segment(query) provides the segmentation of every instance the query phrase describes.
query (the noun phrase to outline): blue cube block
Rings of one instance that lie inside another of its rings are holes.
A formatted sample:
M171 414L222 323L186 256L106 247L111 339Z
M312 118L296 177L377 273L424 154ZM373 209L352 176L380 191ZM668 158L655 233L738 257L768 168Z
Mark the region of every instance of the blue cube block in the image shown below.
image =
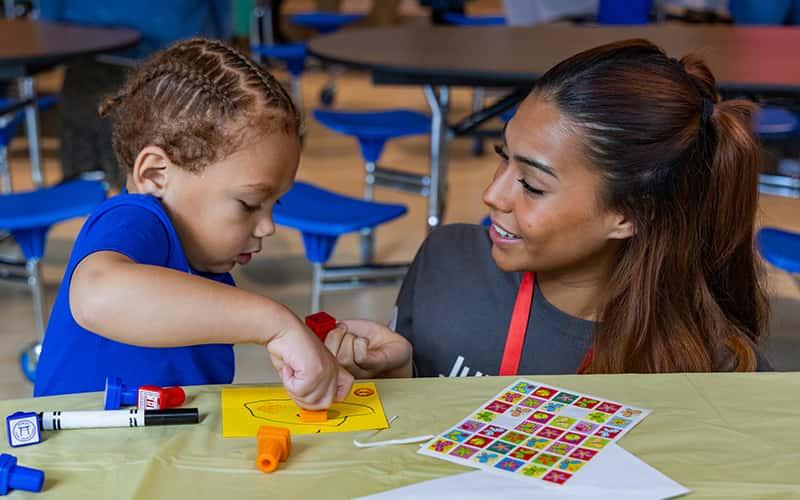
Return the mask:
M41 440L41 430L38 413L33 412L17 412L6 417L7 425L7 436L10 447L17 447L38 444Z

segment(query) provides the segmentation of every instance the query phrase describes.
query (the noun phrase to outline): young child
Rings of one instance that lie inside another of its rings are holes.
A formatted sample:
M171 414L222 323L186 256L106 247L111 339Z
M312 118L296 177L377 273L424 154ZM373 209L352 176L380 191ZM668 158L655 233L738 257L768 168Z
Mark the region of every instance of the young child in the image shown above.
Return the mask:
M121 167L127 169L127 191L106 201L89 217L78 236L51 315L36 376L34 396L102 390L107 375L120 376L127 384L182 385L231 383L234 375L233 343L265 344L291 397L308 410L325 408L348 393L352 379L289 309L265 297L236 288L229 271L237 264L246 265L261 248L261 239L273 234L272 208L292 184L298 166L300 117L289 96L275 79L237 51L216 40L195 39L180 42L153 57L134 72L120 92L103 103L100 112L113 118L113 145Z
M442 376L536 374L746 371L771 369L758 346L766 331L767 306L754 244L755 217L758 204L759 149L750 128L754 104L741 100L721 101L711 71L694 55L675 60L646 40L628 40L590 49L561 62L540 78L505 129L494 178L483 194L493 222L488 230L476 226L450 225L433 232L420 249L406 277L397 300L396 333L374 322L349 321L326 337L326 345L356 376L410 376L413 369L418 376Z

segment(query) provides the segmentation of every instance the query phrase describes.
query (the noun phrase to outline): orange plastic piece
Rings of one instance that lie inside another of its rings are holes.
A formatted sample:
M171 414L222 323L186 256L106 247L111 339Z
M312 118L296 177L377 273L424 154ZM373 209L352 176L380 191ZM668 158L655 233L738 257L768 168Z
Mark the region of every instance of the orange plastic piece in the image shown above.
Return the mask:
M261 426L257 434L258 450L256 461L257 467L264 472L272 472L277 468L279 462L287 460L291 449L291 440L290 431L284 427L266 426Z
M309 423L313 423L326 422L328 419L328 410L308 410L300 409L300 418L302 422Z

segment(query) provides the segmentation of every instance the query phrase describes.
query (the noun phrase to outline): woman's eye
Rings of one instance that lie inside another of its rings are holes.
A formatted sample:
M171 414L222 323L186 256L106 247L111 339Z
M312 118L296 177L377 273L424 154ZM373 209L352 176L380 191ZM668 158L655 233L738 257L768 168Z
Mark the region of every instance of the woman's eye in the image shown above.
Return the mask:
M532 194L537 195L541 195L545 192L532 186L523 178L519 178L518 181L523 187L526 191Z

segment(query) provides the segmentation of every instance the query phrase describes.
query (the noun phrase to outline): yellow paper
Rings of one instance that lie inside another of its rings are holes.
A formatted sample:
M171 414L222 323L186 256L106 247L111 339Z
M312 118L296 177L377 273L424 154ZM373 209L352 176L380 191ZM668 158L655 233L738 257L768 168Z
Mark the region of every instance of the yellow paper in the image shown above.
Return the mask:
M388 425L376 387L373 383L355 383L344 401L335 403L328 409L328 422L307 423L300 420L299 409L282 386L268 387L228 387L221 389L223 437L255 437L260 425L274 425L288 428L292 434L305 434L354 431L376 429L386 429Z

